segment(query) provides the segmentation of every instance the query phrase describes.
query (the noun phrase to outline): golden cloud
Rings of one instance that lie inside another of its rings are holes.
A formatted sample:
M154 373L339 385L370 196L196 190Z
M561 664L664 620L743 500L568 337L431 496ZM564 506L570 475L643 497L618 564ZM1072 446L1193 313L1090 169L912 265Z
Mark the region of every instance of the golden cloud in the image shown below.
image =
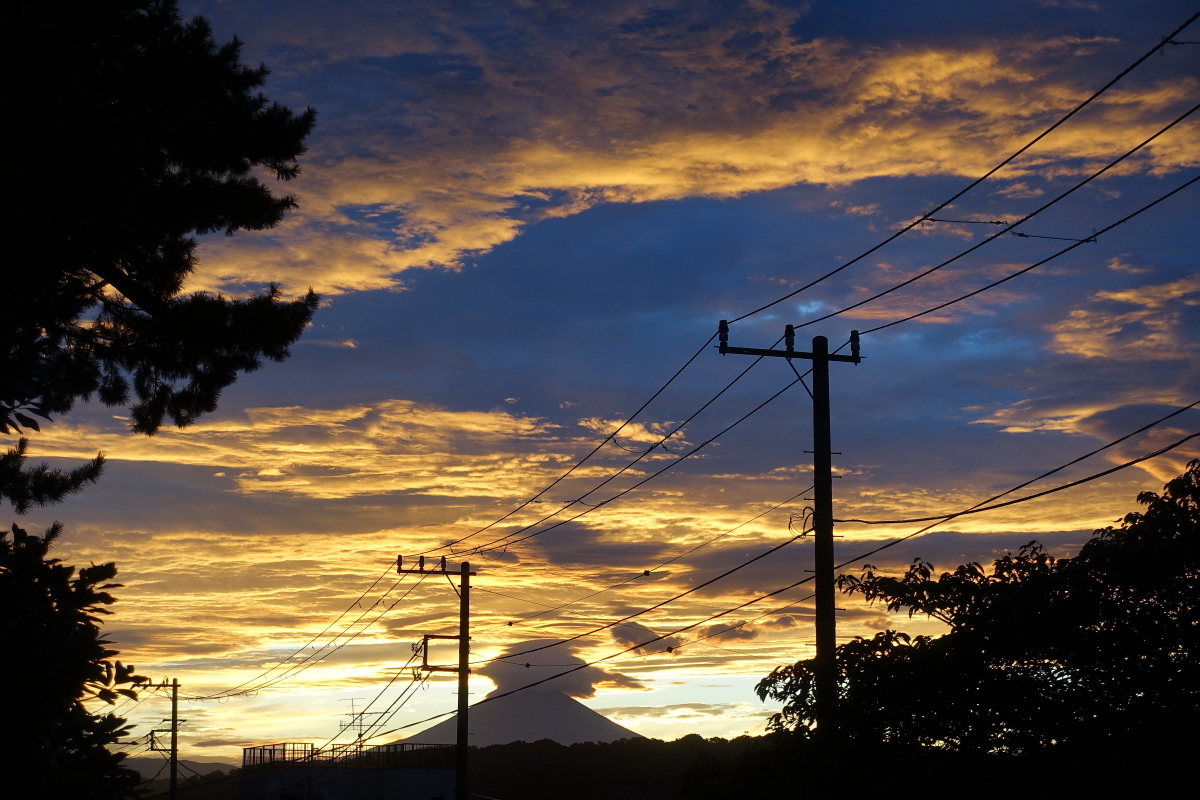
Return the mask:
M241 418L204 422L182 430L169 430L153 438L132 437L125 433L60 423L38 438L40 453L83 459L101 449L117 460L162 462L220 468L234 473L242 491L292 492L312 497L335 498L400 491L447 496L507 496L524 494L548 473L557 470L566 453L540 450L538 445L556 442L555 427L546 421L500 411L453 411L402 400L330 410L296 407L248 409Z
M1054 335L1050 348L1059 353L1121 361L1160 361L1194 359L1200 347L1184 317L1187 310L1200 304L1200 275L1193 275L1164 284L1146 285L1130 289L1096 292L1090 299L1091 307L1072 309L1065 318L1047 327ZM1134 306L1133 310L1119 310L1130 306Z
M302 209L268 237L207 238L192 288L219 290L275 279L294 291L312 286L325 293L401 287L405 270L459 266L514 238L533 221L579 213L598 204L744 195L803 183L840 185L875 177L980 174L1085 95L1070 74L1068 56L1080 47L1113 48L1113 40L1004 41L968 47L853 47L842 41L803 38L801 13L765 2L737 6L678 2L651 15L633 6L601 9L587 3L573 9L579 26L552 32L567 41L534 54L475 37L463 15L433 5L414 4L412 25L382 21L375 31L342 18L320 26L287 27L267 34L307 54L299 68L315 76L328 67L388 73L389 58L424 58L429 76L393 75L407 94L363 94L313 150L303 179L295 185ZM1029 174L1078 174L1129 148L1196 94L1195 79L1120 86L1004 172L1013 198L1036 195L1018 180ZM1200 135L1187 124L1151 148L1136 168L1158 174L1200 164ZM525 8L491 11L496 25L530 41L544 37L552 23ZM390 134L399 122L409 133Z

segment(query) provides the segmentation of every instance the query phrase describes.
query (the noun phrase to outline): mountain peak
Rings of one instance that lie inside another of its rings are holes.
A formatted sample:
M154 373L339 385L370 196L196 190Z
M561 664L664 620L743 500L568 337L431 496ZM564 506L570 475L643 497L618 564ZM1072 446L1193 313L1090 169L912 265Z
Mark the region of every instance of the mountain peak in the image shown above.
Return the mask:
M469 745L481 747L518 741L532 742L549 739L564 745L586 742L609 742L642 736L612 721L566 694L551 690L523 692L488 702L471 709L469 716ZM454 743L456 738L457 719L456 715L402 741L410 743Z

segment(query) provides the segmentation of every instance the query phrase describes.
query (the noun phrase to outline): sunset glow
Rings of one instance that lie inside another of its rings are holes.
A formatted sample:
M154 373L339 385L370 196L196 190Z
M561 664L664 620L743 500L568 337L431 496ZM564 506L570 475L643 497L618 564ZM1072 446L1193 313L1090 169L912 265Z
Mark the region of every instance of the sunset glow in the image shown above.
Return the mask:
M766 359L700 413L753 360L705 348L677 380L583 465L542 493L647 401L718 329L855 258L982 176L1099 89L1194 12L1188 5L1047 2L940 4L713 2L299 3L184 2L182 13L209 17L217 40L244 39L243 61L269 65L271 99L320 112L294 191L300 208L274 230L202 237L189 290L239 295L276 282L289 297L313 287L323 303L289 359L243 376L196 425L138 437L121 411L90 402L30 436L31 460L72 467L103 451L107 472L94 488L17 520L32 532L60 519L66 530L55 555L70 565L116 561L123 586L105 636L148 677L180 679L186 697L216 695L242 684L256 691L185 705L184 758L239 761L243 745L335 739L350 707L385 711L409 678L384 689L422 635L454 632L458 601L444 577L397 576L395 559L425 553L473 563L472 658L483 662L524 642L563 639L617 623L800 534L812 468L811 400L800 385L713 439L796 377L783 359ZM797 331L797 350L821 334L836 348L850 336L972 293L1084 239L1071 252L962 302L862 338L863 363L831 365L836 517L877 521L959 512L1200 399L1199 186L1190 186L1109 232L1086 240L1200 173L1200 111L1115 167L983 248L955 257L1063 193L1200 104L1200 45L1156 54L1057 130L936 216L824 282L732 325L731 343L764 349L796 325L868 299L946 261L946 267L865 305ZM562 689L631 730L654 737L759 735L775 706L757 701L752 686L773 668L814 654L812 588L806 584L713 620L707 618L802 579L813 562L808 536L718 582L632 620L669 641L595 664ZM998 557L1034 539L1066 556L1200 456L1195 439L1159 457L1031 503L959 518L867 559L888 571L922 557L942 569ZM1021 491L1025 495L1103 471L1200 431L1196 408ZM436 674L378 728L381 743L413 734L456 705L453 675ZM589 662L624 650L638 633L616 625L542 653L519 673L539 679L574 658ZM936 634L941 624L845 598L839 640L886 629ZM921 528L917 523L837 525L838 562ZM471 675L472 701L514 677L492 661ZM129 710L140 736L166 713L155 695Z

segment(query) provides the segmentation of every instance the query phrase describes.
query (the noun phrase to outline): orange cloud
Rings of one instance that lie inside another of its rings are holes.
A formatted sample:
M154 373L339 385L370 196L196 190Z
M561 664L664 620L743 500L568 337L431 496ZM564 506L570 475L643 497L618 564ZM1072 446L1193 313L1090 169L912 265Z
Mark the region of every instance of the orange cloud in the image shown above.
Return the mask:
M517 53L475 36L453 11L415 3L410 26L353 27L343 18L322 26L282 27L270 34L308 54L305 71L355 66L386 72L388 58L421 57L445 70L411 82L404 97L364 96L313 149L303 178L295 184L302 209L269 237L206 238L193 288L226 289L272 279L295 291L311 285L326 293L402 287L405 271L432 267L455 268L511 240L538 220L577 214L599 204L739 196L803 183L841 185L874 177L980 174L1085 95L1065 67L1078 48L1114 48L1113 39L1020 40L959 47L853 47L839 40L803 38L802 13L766 2L716 8L679 2L663 22L633 7L601 8L586 3L571 11L581 19L561 47ZM1122 85L1003 172L1011 197L1034 196L1018 179L1031 173L1078 174L1125 150L1195 94L1195 79ZM1187 124L1153 147L1135 169L1162 173L1200 164L1197 127ZM497 12L496 25L530 41L544 33L545 20L514 6ZM404 136L384 135L399 123L412 131Z
M1094 358L1128 361L1193 359L1200 348L1184 318L1185 311L1200 304L1200 275L1192 275L1179 280L1157 285L1146 285L1131 289L1098 292L1090 298L1091 307L1071 310L1066 318L1048 327L1054 336L1050 346L1056 352ZM1119 310L1115 307L1135 306L1132 310Z

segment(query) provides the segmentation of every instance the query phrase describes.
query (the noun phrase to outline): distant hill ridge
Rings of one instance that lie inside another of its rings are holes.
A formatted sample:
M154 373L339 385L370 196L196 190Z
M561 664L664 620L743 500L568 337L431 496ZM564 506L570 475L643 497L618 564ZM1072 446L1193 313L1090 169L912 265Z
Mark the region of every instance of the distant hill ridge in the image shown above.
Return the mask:
M121 762L122 766L136 770L144 780L149 780L157 774L160 779L169 776L169 767L165 758L161 757L134 757L125 759ZM232 762L198 761L187 759L180 759L180 777L192 776L193 772L188 772L188 768L201 775L206 775L217 770L226 771L240 765Z

